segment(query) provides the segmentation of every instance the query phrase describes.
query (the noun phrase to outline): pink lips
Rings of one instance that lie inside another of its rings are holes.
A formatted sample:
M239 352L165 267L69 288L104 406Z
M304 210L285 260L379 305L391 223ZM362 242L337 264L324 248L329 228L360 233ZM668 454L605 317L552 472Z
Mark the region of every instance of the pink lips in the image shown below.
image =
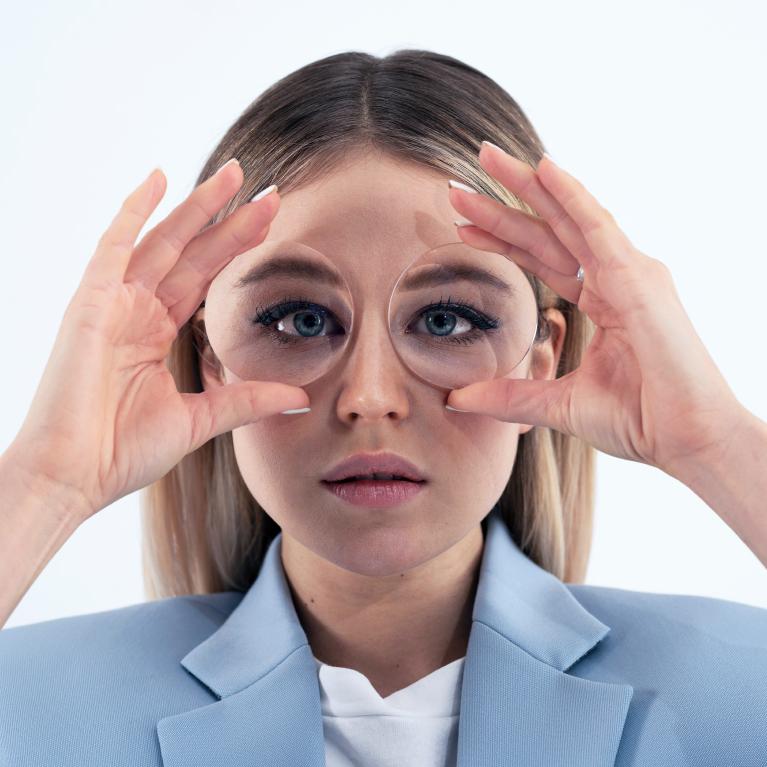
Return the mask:
M342 500L352 504L372 508L382 508L392 506L408 500L421 492L426 483L403 480L356 480L343 482L323 482L324 486Z
M390 474L416 482L423 481L427 479L415 465L401 456L388 452L379 453L360 453L353 455L339 463L322 478L324 481L331 482L340 480L355 476L377 473Z
M406 501L418 494L428 482L421 472L413 463L394 453L383 452L381 453L358 453L336 465L323 479L323 485L339 498L351 504L373 508L389 507ZM393 475L395 479L373 479L372 474L384 474Z

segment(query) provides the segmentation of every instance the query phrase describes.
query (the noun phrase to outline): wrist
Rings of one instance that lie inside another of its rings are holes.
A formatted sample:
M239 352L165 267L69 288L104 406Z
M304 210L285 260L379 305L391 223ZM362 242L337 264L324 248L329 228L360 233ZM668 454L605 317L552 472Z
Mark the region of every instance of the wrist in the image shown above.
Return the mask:
M92 514L84 496L74 488L55 481L25 463L18 448L12 444L4 453L0 454L0 488L5 498L13 497L17 499L20 505L31 507L37 506L43 513L57 520L62 526L73 530Z
M739 410L729 419L721 439L709 450L690 457L665 470L692 490L735 532L765 566L767 566L767 515L763 499L767 496L767 424L745 408L739 405Z
M678 457L674 461L658 467L665 472L697 492L697 488L717 477L724 477L738 459L739 453L764 437L759 432L767 426L739 402L735 402L734 406L729 415L724 421L720 430L720 438L712 442L709 448Z

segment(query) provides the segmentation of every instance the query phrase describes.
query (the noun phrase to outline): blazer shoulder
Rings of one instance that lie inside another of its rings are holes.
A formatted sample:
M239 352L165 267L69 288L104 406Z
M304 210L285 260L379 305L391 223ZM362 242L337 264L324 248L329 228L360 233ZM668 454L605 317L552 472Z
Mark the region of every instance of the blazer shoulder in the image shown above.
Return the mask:
M130 763L155 764L156 742L155 723L173 712L208 704L217 697L179 663L183 656L218 629L243 596L238 592L171 597L94 613L66 617L2 629L0 638L0 764L94 764L93 757L104 754L104 763L122 767L130 755Z
M49 687L68 686L75 692L71 679L79 679L78 685L85 685L93 676L80 673L84 670L95 671L98 678L106 682L112 670L131 668L137 674L150 669L159 675L177 674L184 671L179 662L185 654L219 628L243 596L241 592L227 591L213 594L169 597L109 610L48 620L0 629L0 689L19 691L39 683Z
M676 743L696 764L728 764L736 751L743 765L762 764L767 742L767 609L730 600L706 596L654 593L595 586L566 584L575 598L595 617L611 628L603 639L569 669L569 673L594 680L628 683L634 688L629 721L626 725L628 749L649 754L658 742Z
M167 639L186 634L195 643L201 641L206 632L211 633L221 625L243 596L241 592L227 591L211 594L174 596L92 613L57 618L24 625L8 627L0 630L0 667L13 653L38 655L50 650L61 653L63 641L69 643L68 649L75 652L82 646L90 656L101 650L112 653L121 645L141 638L156 639L165 634Z
M565 584L580 603L618 634L630 630L639 630L651 634L650 628L657 627L659 639L693 640L695 636L704 635L714 642L735 647L752 647L756 650L767 651L767 608L715 597L685 594L656 593L582 584Z

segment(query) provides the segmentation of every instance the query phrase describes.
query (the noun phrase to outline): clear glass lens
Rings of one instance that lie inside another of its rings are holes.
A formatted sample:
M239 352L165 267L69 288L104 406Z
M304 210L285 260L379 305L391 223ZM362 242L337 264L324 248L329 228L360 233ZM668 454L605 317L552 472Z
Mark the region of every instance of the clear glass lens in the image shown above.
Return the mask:
M216 276L205 299L205 328L212 350L224 366L242 380L274 381L302 387L328 372L340 359L351 335L353 315L352 297L346 282L330 260L309 246L291 241L266 241L242 256L247 260L237 265L238 257L228 267L238 266L229 275L228 268Z
M205 300L205 329L213 351L223 365L241 380L275 381L302 387L331 371L344 354L352 334L355 308L347 282L330 259L303 243L285 240L267 241L232 261L212 282ZM532 287L524 271L504 256L472 248L461 241L433 248L409 264L396 281L388 302L388 336L401 361L416 375L435 386L451 389L507 375L522 361L532 345L537 329L537 307Z
M434 385L451 389L477 382L506 376L522 361L533 342L537 328L537 310L534 292L524 272L513 262L502 255L472 248L462 242L448 244L432 249L416 260L403 272L393 290L389 310L389 330L394 346L403 362L417 375Z

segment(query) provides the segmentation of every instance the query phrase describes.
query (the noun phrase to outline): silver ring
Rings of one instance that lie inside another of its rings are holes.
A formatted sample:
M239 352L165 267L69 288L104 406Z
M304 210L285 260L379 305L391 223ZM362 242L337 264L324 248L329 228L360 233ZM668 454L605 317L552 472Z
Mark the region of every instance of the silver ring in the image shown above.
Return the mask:
M581 284L584 280L584 271L582 266L579 266L579 268L575 276L577 281L581 282Z

